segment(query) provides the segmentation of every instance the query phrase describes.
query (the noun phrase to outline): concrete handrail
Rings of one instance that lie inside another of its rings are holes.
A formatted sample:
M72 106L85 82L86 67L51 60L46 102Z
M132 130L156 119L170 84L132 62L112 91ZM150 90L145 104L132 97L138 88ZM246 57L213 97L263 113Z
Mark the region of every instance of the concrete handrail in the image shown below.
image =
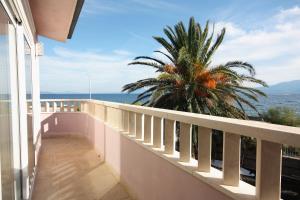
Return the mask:
M154 116L173 120L196 125L208 128L224 131L255 138L259 138L265 140L277 143L300 147L300 128L280 125L272 124L266 122L262 122L250 120L245 120L229 118L200 114L177 111L148 107L126 104L116 103L104 101L95 100L87 101L94 103L97 105L103 105L114 108L125 110L132 112Z

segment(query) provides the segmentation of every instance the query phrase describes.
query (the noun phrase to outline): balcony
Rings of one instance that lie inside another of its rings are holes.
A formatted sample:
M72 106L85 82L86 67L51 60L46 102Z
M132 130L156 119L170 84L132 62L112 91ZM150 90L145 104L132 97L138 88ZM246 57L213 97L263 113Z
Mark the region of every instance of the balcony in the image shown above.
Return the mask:
M282 144L300 147L300 129L296 128L269 124L260 122L233 119L167 110L131 105L91 100L42 100L42 146L40 155L33 199L48 199L171 199L225 199L250 199L273 200L280 199L281 187L281 180ZM241 168L240 164L241 148L241 136L247 136L256 139L256 170L255 187L241 180ZM223 132L223 160L221 170L212 166L212 130L218 130ZM192 126L198 127L198 159L192 158ZM178 142L176 136L178 130L180 136ZM49 189L45 194L45 187Z

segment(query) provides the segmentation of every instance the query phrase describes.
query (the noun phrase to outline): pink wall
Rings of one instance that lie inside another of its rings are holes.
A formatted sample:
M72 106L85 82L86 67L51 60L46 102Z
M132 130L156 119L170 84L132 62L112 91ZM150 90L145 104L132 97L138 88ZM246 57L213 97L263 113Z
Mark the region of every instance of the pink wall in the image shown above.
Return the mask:
M42 113L41 116L41 129L42 137L50 137L54 135L70 135L68 134L83 136L87 136L88 132L87 115L83 113L71 113L65 112L67 113Z
M209 186L190 174L175 166L165 159L151 152L145 148L124 136L114 129L107 126L101 121L82 113L57 113L53 114L42 114L42 120L44 124L48 122L51 131L43 132L43 136L50 135L52 130L62 135L70 131L81 131L82 135L88 138L92 144L94 144L96 150L102 157L105 156L105 160L120 176L121 181L137 199L144 200L217 200L227 200L231 199L222 193ZM52 123L58 117L59 124Z

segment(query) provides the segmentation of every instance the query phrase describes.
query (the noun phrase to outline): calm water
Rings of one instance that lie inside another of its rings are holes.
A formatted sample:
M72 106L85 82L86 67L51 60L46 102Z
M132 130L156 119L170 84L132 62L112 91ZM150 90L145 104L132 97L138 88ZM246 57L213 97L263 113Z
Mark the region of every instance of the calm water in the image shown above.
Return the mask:
M291 95L270 95L266 98L261 98L257 104L256 102L256 107L262 112L267 110L271 107L284 106L289 107L296 110L297 113L300 114L300 94L295 94ZM138 94L92 94L92 99L93 99L116 102L123 103L129 103L133 102L136 98ZM41 94L41 98L44 99L89 99L89 95L87 94ZM249 109L249 114L253 114Z
M135 100L138 95L139 94L92 94L92 99L107 101L109 101L121 103L131 103ZM41 99L89 99L89 94L41 94Z

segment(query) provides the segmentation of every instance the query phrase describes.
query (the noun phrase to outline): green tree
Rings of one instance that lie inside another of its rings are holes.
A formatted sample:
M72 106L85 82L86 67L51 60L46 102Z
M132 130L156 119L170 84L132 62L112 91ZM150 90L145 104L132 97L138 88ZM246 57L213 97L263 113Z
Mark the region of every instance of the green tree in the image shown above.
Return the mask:
M142 88L146 89L138 97L135 102L143 101L146 106L156 107L198 113L237 118L247 118L245 107L251 108L259 113L253 103L258 100L258 96L266 96L261 90L245 86L249 83L267 86L265 82L255 78L255 69L248 63L240 61L233 61L218 65L212 65L212 57L222 42L225 34L225 28L222 29L219 35L214 36L214 31L209 31L210 24L207 22L203 30L198 22L197 24L192 16L190 19L188 29L181 21L172 28L168 26L163 30L168 39L161 37L153 37L157 42L164 47L165 51L154 51L166 57L163 59L158 59L153 57L143 56L136 57L129 65L137 65L150 66L155 68L159 74L157 77L144 79L128 84L123 87L123 91L132 92Z
M275 108L270 108L267 112L263 113L263 120L270 123L282 125L293 126L295 127L300 126L300 115L296 113L296 111L294 109L286 107L273 107ZM294 156L300 157L300 148L296 148L292 146L284 145L283 146L283 155L295 157Z
M273 123L276 124L291 126L299 126L300 124L300 117L293 109L286 107L273 107L275 108L270 108L268 111L263 114L263 119L267 122Z

